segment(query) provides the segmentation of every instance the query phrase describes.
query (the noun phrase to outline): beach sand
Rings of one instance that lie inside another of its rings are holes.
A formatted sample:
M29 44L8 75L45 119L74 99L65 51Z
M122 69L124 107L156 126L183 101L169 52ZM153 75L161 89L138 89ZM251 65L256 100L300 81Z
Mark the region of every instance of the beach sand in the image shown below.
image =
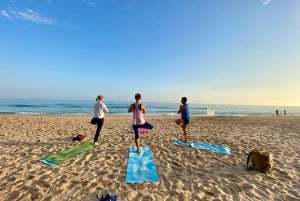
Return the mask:
M67 160L55 167L51 167L41 163L39 159L53 153L65 150L77 144L72 142L72 136L81 133L88 135L84 141L92 140L95 132L95 126L90 124L91 116L61 116L39 115L0 115L0 200L10 201L14 200L63 201L96 201L97 192L117 193L120 201L151 200L167 201L204 200L300 200L300 117L207 117L203 116L193 117L188 129L190 140L223 145L232 148L232 155L220 154L204 150L178 146L171 143L172 138L183 138L182 130L173 122L178 116L145 116L146 120L154 125L155 130L141 136L141 143L149 145L152 151L160 181L156 183L126 184L125 179L129 147L135 143L131 129L131 115L117 116L107 115L101 133L101 139L108 141L106 145L98 146L93 150ZM246 171L247 154L255 148L265 149L271 152L274 158L274 167L270 173L265 174L255 171Z

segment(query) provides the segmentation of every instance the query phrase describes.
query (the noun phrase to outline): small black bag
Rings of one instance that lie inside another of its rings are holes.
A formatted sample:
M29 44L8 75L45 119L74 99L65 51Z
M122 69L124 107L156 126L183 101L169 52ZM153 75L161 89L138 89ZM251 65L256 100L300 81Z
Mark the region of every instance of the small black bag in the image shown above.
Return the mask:
M92 124L94 125L98 123L98 119L100 118L97 118L93 117L91 121L91 125Z
M99 201L117 201L117 197L115 195L114 197L109 195L109 194L102 196Z

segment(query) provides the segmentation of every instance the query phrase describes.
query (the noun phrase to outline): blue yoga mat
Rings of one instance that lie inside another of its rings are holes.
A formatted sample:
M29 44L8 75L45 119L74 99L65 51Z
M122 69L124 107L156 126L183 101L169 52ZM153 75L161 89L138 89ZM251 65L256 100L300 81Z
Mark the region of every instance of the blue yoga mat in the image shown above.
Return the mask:
M188 147L198 148L199 149L203 149L219 153L226 154L231 154L231 149L225 146L213 144L208 144L201 142L193 141L189 141L186 143L182 141L177 139L173 139L172 142L177 145Z
M159 180L157 172L153 158L152 153L149 146L142 146L140 147L141 151L141 155L136 153L136 148L135 146L131 146L129 152L128 162L126 176L126 183L140 183L149 181L150 182L158 182Z

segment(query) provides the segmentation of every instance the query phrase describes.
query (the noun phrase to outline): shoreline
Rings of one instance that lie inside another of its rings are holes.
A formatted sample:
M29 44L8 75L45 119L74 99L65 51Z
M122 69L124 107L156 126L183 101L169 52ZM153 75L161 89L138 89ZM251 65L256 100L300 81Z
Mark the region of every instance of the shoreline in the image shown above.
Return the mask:
M172 144L171 139L175 138L182 139L183 135L181 129L175 125L174 120L179 116L159 116L145 115L145 119L154 125L155 130L141 136L141 144L148 145L151 149L160 181L156 183L126 184L125 179L129 147L135 143L131 130L131 115L107 115L101 132L101 138L108 143L104 146L98 146L93 150L70 159L54 167L42 164L39 159L51 153L56 153L70 148L78 144L71 141L73 134L84 133L88 135L84 141L92 141L95 131L95 127L89 123L91 115L70 115L6 115L0 114L0 147L1 155L0 190L3 200L95 201L98 191L115 193L119 196L119 200L131 201L140 200L272 200L295 200L299 198L299 188L300 168L297 162L300 158L299 152L300 136L300 117L288 116L283 118L274 116L263 117L259 116L198 116L193 118L188 128L189 140L221 145L231 147L232 155L225 155L198 149L183 147ZM248 153L255 148L266 149L274 155L274 167L270 173L265 174L254 171L247 171L245 167Z
M282 115L276 116L275 114L265 115L249 115L245 114L227 115L221 115L215 114L217 115L189 115L192 117L270 117L283 118L296 117L300 117L300 115ZM29 113L1 113L0 111L0 116L10 115L14 115L19 116L17 115L24 116L87 116L92 117L92 114L58 114L40 113L35 114ZM151 117L179 117L179 115L177 114L170 115L162 114L145 114L146 116ZM108 116L117 116L115 117L122 116L132 116L132 114L128 114L123 113L125 114L105 114L106 118Z

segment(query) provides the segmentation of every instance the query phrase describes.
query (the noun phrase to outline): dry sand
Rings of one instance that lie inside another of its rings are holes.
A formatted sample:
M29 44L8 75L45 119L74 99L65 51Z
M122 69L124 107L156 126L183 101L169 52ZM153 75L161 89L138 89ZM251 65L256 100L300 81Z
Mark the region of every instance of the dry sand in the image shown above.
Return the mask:
M89 116L59 116L37 115L0 115L0 200L10 201L14 200L63 201L97 201L96 194L100 191L118 194L120 201L151 200L167 201L214 200L300 200L300 117L193 117L189 126L190 140L200 141L228 146L232 149L232 155L225 155L202 150L177 146L171 143L172 138L183 138L182 130L173 123L177 116L145 116L146 120L150 122L155 126L155 130L142 136L141 143L148 144L151 148L159 176L160 183L125 184L125 178L129 146L135 143L131 132L131 116L117 116L107 115L104 124L100 137L108 142L106 146L98 146L93 150L70 159L54 167L42 164L39 159L50 154L65 150L75 145L71 140L73 135L83 133L89 136L84 140L92 140L95 132L95 126L91 125ZM265 174L254 171L247 171L245 167L248 153L255 148L263 148L273 153L274 159L274 167L270 173Z

